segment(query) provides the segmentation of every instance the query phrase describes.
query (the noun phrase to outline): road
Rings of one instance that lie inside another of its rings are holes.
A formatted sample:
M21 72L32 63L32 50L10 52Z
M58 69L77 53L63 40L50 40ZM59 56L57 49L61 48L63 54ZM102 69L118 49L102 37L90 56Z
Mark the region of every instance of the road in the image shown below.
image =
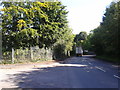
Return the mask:
M73 57L66 59L64 63L60 63L56 62L49 64L42 65L40 64L25 65L18 68L0 68L0 88L118 88L120 80L120 77L118 73L120 72L118 68L119 68L119 66L114 64L98 60L93 58L89 56L84 56L82 57Z

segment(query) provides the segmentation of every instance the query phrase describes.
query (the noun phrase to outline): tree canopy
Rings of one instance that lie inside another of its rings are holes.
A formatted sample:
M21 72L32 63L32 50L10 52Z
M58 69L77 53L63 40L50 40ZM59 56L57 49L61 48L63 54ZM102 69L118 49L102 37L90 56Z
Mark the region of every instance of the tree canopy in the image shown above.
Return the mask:
M63 6L61 2L41 2L38 1L34 2L2 2L2 4L4 7L1 11L3 12L2 17L2 26L3 46L5 50L11 50L12 47L15 48L35 46L38 45L40 48L45 47L50 47L66 34L69 34L65 32L69 32L72 33L66 26L68 22L66 17L68 12L66 10L64 4ZM69 39L69 36L65 36L68 37Z
M77 33L74 39L75 44L76 42L76 46L81 46L83 42L83 41L87 39L87 33L85 31L81 31L78 35Z
M119 47L118 46L119 42L120 42L118 38L119 38L120 34L118 31L120 28L119 26L120 22L120 1L116 2L112 2L110 6L106 8L106 11L103 17L103 21L101 23L99 27L93 30L92 29L92 34L90 38L90 40L92 47L97 54L100 55L104 55L117 56L119 51Z

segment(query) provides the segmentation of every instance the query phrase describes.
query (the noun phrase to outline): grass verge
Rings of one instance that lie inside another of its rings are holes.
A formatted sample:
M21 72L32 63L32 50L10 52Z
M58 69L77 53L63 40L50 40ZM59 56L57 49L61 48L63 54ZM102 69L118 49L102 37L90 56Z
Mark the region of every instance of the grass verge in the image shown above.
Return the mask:
M118 64L120 64L120 59L119 61L118 57L114 57L106 56L95 56L95 58L99 59L110 62Z

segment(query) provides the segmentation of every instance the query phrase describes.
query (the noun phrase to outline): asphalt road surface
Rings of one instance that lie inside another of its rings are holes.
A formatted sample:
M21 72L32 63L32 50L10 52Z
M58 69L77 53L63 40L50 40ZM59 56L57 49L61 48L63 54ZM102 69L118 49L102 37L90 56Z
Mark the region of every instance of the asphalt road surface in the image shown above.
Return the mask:
M82 57L73 57L69 58L64 62L66 63L61 63L55 62L50 64L42 65L37 64L31 65L25 65L18 68L0 68L0 88L119 88L120 84L120 78L119 74L120 70L119 69L118 70L119 66L114 64L98 60L93 58L89 56L84 56Z

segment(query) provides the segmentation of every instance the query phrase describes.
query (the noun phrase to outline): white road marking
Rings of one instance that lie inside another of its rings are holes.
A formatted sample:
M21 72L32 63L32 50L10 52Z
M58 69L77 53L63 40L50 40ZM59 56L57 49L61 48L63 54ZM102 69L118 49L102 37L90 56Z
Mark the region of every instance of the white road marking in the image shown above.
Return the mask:
M84 67L88 65L78 64L65 64L53 63L55 64L45 65L34 65L34 67L41 68L45 67L49 67L62 66L67 66L80 67Z
M107 72L101 68L100 68L96 66L95 65L96 68L104 72Z
M117 78L120 79L120 77L115 75L113 76Z
M93 65L91 63L88 64Z

